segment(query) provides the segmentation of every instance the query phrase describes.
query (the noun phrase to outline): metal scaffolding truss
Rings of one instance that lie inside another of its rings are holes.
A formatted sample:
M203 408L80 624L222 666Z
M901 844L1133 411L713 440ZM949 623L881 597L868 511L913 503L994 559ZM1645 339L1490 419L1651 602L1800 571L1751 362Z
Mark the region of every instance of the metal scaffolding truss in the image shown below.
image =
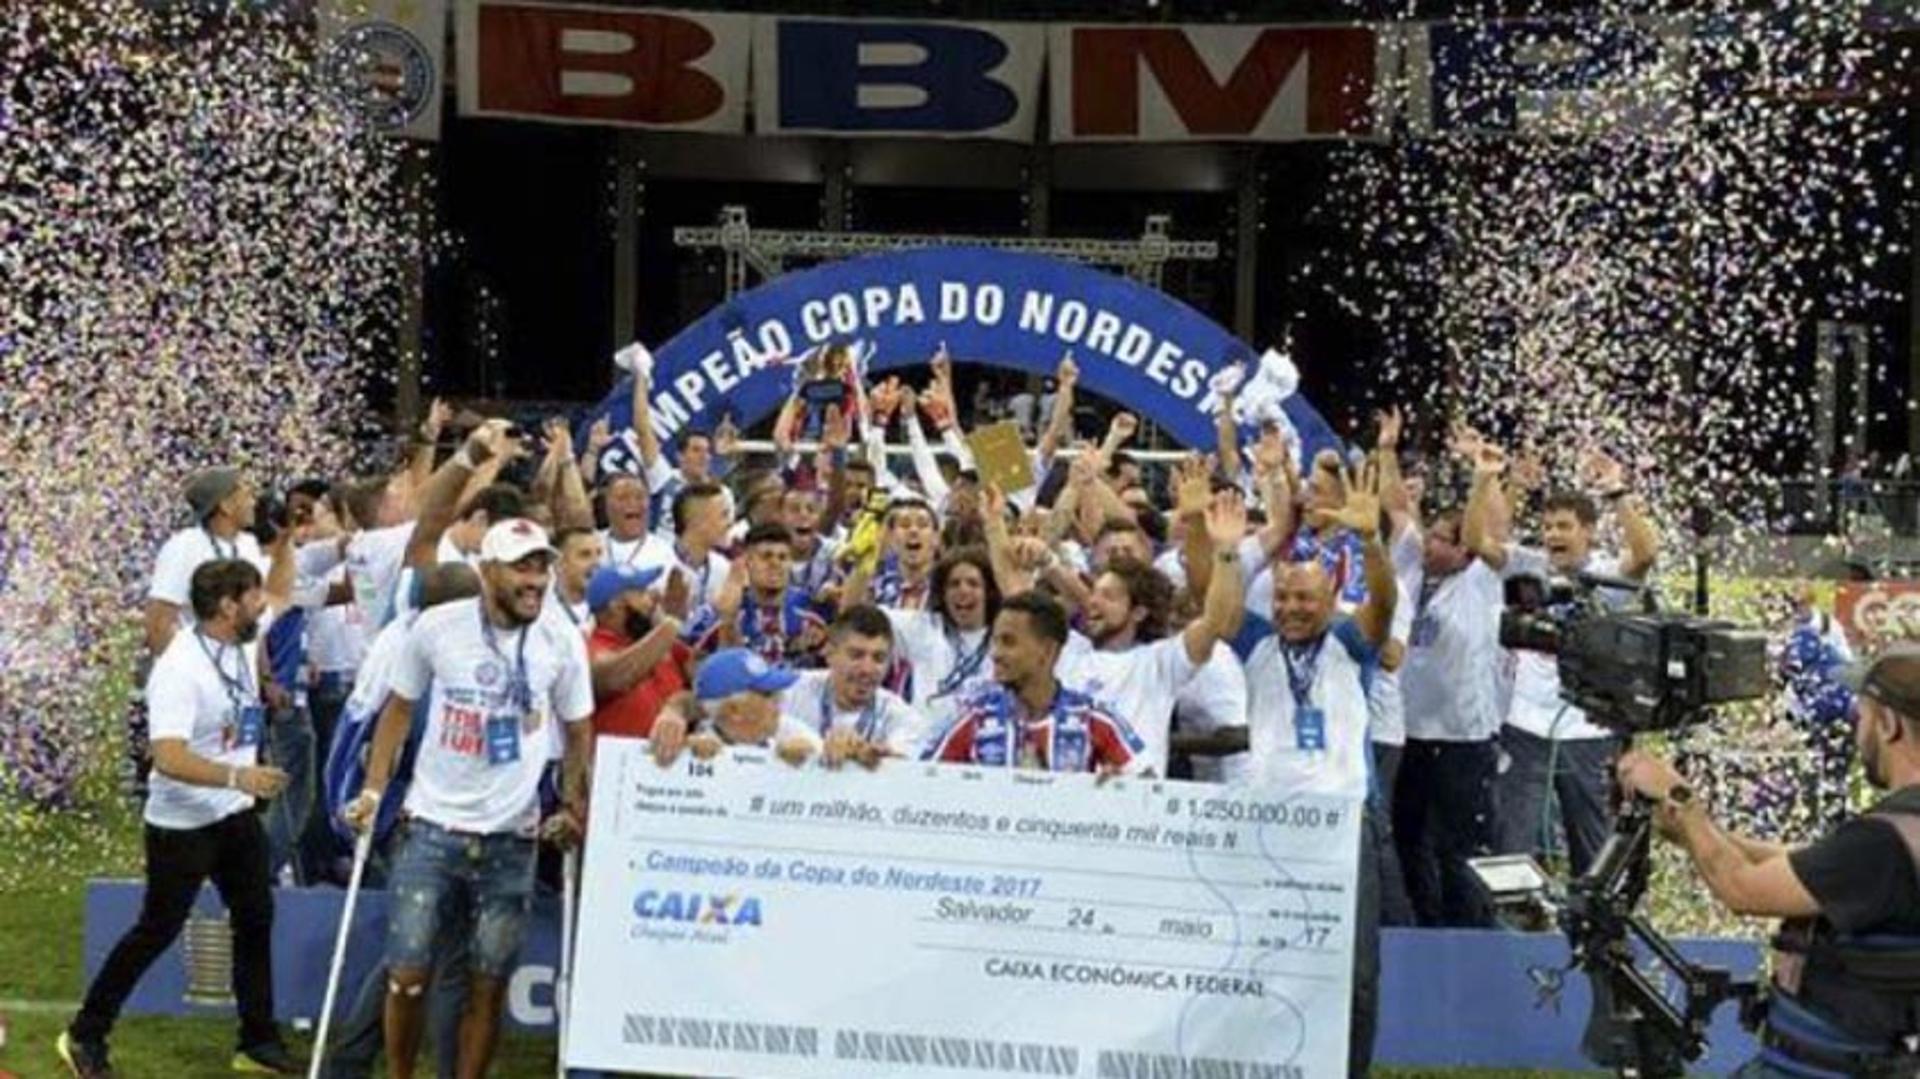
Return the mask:
M973 246L1043 255L1091 265L1118 267L1143 284L1159 289L1165 264L1172 261L1213 261L1220 255L1217 242L1176 240L1169 235L1170 217L1164 214L1148 215L1141 237L1131 240L841 232L818 230L772 230L751 228L744 206L725 206L715 227L677 227L672 236L676 247L722 252L725 260L725 292L729 298L746 289L748 268L769 279L783 274L788 259L832 259L882 251L943 246Z

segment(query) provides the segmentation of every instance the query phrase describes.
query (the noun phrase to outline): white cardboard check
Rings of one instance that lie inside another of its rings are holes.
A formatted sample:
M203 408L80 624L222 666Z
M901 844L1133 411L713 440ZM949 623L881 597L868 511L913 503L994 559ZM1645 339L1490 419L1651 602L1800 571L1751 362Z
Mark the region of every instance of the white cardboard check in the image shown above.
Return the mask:
M924 1075L1331 1077L1345 1075L1359 803L1287 797L1284 792L1151 780L1115 780L892 761L876 772L789 767L752 750L660 769L638 741L604 737L598 745L567 1045L568 1066L651 1073L785 1077Z

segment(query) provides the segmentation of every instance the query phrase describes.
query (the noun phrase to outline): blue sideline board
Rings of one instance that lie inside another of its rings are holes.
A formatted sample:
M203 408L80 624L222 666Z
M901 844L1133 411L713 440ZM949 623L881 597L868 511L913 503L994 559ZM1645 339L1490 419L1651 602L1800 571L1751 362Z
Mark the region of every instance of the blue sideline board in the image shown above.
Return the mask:
M1383 934L1382 1017L1375 1061L1397 1066L1591 1069L1578 1052L1589 1000L1584 977L1569 975L1558 1008L1540 1003L1532 971L1562 968L1567 958L1566 940L1557 934L1525 934L1501 931L1392 929ZM276 1008L280 1017L313 1016L320 1006L344 893L335 889L277 889L274 956ZM514 1024L533 1029L551 1029L559 914L557 900L542 896L508 991L508 1010ZM85 969L91 978L116 940L136 920L144 888L139 881L90 882L85 904ZM187 976L180 942L152 966L126 1006L134 1014L225 1015L232 1009L198 1007L186 1001ZM384 941L386 893L370 890L362 894L349 947L343 1003L378 956ZM1713 1049L1695 1070L1726 1075L1756 1050L1751 1036L1739 1028L1731 1004L1718 1012L1711 1033ZM1680 942L1681 951L1692 959L1751 975L1761 962L1760 948L1751 941L1692 940ZM211 887L202 892L198 909L217 915L221 906Z

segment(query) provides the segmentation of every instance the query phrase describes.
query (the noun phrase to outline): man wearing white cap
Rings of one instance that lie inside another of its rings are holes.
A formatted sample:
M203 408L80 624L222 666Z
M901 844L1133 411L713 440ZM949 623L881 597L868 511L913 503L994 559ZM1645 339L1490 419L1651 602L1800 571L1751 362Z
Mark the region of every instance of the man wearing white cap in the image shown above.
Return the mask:
M584 638L562 620L541 617L555 553L539 525L518 517L491 526L480 547L481 597L439 606L419 616L392 674L392 692L379 723L362 793L343 815L358 828L373 818L408 730L413 703L431 688L426 724L405 803L406 818L390 886L392 897L387 950L390 977L385 1030L391 1074L401 1079L413 1075L436 936L448 897L467 913L472 985L460 1031L459 1074L486 1075L496 1042L507 978L516 961L533 892L540 779L550 758L547 723L567 723L563 814L576 834L583 813L593 697Z

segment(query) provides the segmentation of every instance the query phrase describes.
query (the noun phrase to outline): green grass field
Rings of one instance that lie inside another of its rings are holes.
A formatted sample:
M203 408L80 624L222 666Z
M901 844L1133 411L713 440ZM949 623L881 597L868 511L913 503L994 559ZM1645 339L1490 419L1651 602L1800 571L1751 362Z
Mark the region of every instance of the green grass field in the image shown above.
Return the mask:
M85 988L82 969L82 900L85 881L92 876L139 876L138 819L131 811L120 809L95 815L73 813L47 818L0 814L0 849L12 864L9 883L0 896L0 1011L8 1020L7 1042L0 1050L0 1076L49 1079L67 1074L53 1052L53 1043ZM226 1075L233 1035L232 1022L217 1018L168 1018L128 1016L117 1026L112 1043L117 1074L127 1079L196 1079ZM510 1079L552 1076L554 1043L548 1038L508 1037L492 1074ZM1383 1069L1379 1074L1397 1077L1443 1075L1458 1078L1566 1074L1465 1070L1440 1073ZM296 1040L297 1049L304 1054L306 1042Z

